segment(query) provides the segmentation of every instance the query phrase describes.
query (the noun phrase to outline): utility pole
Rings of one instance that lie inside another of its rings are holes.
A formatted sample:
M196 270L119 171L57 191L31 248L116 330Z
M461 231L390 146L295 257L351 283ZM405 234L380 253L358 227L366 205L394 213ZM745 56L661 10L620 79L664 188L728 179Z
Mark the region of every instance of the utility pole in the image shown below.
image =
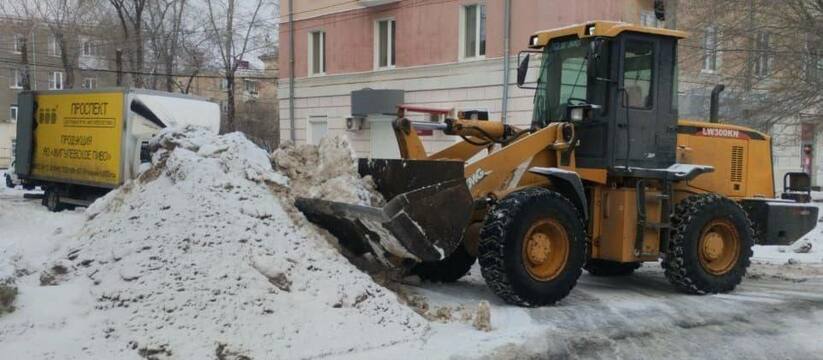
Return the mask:
M289 12L289 108L290 138L292 142L296 142L295 115L295 93L294 95L295 88L294 84L295 78L295 52L294 48L295 44L295 33L293 0L288 0Z
M503 44L504 48L503 67L503 84L502 93L501 116L501 120L504 124L508 122L509 82L510 84L510 59L511 55L510 50L511 22L511 0L504 0L504 27Z

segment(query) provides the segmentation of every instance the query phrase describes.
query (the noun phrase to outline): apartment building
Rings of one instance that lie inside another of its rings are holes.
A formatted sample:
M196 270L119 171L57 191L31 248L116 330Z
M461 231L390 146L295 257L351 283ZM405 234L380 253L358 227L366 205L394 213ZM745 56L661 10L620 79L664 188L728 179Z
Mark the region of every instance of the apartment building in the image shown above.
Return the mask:
M66 74L61 61L61 52L56 39L46 23L4 18L0 20L0 169L9 167L16 135L17 109L17 95L23 88L23 79L24 71L22 50L25 45L28 56L27 59L31 90L63 89L68 87ZM87 34L77 34L71 53L75 55L74 88L92 88L115 85L115 74L108 70L113 68L113 56L105 42L94 35L91 28Z
M352 92L364 89L377 90L380 99L437 108L488 111L492 119L504 118L509 123L525 126L531 122L532 92L515 87L516 56L519 50L525 49L530 35L535 31L598 19L650 24L655 22L653 0L584 0L570 1L520 0L508 2L503 0L294 0L294 9L289 9L286 2L282 2L279 40L281 73L278 91L281 139L305 143L316 143L325 135L346 132L359 156L389 157L397 156L397 147L390 123L392 117L383 112L355 114L360 109L352 109ZM456 140L451 137L436 133L423 135L428 151L437 151ZM510 3L510 22L506 17L506 3ZM294 92L290 93L290 74L294 78ZM504 84L504 71L509 71L509 82ZM352 114L363 121L346 121ZM504 70L506 53L511 61ZM294 74L289 73L291 59L294 66ZM382 92L378 90L400 90L395 92ZM295 21L289 23L289 12ZM293 39L294 51L289 50ZM293 103L293 117L289 114Z
M819 106L798 107L791 103L783 107L781 103L794 101L803 102L802 87L823 88L823 57L819 42L815 43L813 35L803 33L803 24L785 25L786 18L775 14L781 4L761 0L740 1L700 0L695 2L680 2L677 28L691 32L691 37L682 42L680 48L680 98L679 109L681 118L707 120L709 115L710 94L715 85L724 84L726 89L721 95L720 120L757 128L768 133L773 139L774 180L779 192L785 172L807 171L811 176L814 184L823 185L823 138L820 134L823 129L823 113ZM775 92L787 92L787 86L794 89L787 95L776 95ZM763 119L765 115L772 115L769 119Z

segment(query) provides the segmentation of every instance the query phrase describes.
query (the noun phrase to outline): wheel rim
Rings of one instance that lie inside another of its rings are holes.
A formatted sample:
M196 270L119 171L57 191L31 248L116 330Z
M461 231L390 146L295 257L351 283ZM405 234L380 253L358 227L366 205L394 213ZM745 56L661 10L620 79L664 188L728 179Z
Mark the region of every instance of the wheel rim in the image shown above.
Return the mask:
M728 273L736 264L739 257L741 242L739 234L736 228L729 220L723 219L717 219L706 225L701 233L701 237L698 246L698 256L700 263L704 270L714 275L722 275Z
M525 269L533 279L540 281L548 281L557 277L565 267L568 258L569 248L568 234L563 226L557 221L553 219L544 219L533 224L527 232L523 240L522 256Z

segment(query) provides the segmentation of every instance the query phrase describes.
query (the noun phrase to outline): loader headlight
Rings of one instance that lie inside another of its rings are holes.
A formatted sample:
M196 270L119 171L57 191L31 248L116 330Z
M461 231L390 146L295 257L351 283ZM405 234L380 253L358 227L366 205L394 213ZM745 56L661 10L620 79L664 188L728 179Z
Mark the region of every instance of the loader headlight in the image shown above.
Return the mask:
M567 121L574 122L581 122L589 120L595 115L594 111L602 108L601 106L594 104L590 104L581 102L581 103L573 105L569 105L566 109L566 113L565 113Z
M574 108L570 109L570 120L574 122L578 122L583 121L584 115L584 108Z

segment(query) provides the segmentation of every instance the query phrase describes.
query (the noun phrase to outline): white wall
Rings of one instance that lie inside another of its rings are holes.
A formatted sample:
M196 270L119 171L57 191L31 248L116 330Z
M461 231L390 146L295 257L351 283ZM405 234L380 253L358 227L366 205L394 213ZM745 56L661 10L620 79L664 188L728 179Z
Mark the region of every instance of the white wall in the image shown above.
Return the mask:
M12 139L16 138L16 124L8 122L0 122L0 168L4 169L9 167L10 163L11 151L11 145Z
M364 88L405 90L405 103L439 108L472 109L488 110L492 119L500 119L502 94L502 58L478 61L352 74L324 76L295 80L295 124L297 143L306 142L306 123L310 116L328 115L328 134L348 134L359 157L370 156L372 144L370 136L371 125L367 120L363 130L355 132L345 132L345 118L351 114L350 92ZM528 127L531 121L532 100L533 94L531 90L522 90L513 85L510 88L509 123ZM280 110L281 140L289 140L290 132L288 78L279 82L278 95ZM443 148L455 141L455 137L435 133L432 137L424 137L424 142L430 153ZM516 69L511 68L510 80L514 82ZM537 71L533 69L529 74L535 77ZM512 67L517 66L513 57Z

